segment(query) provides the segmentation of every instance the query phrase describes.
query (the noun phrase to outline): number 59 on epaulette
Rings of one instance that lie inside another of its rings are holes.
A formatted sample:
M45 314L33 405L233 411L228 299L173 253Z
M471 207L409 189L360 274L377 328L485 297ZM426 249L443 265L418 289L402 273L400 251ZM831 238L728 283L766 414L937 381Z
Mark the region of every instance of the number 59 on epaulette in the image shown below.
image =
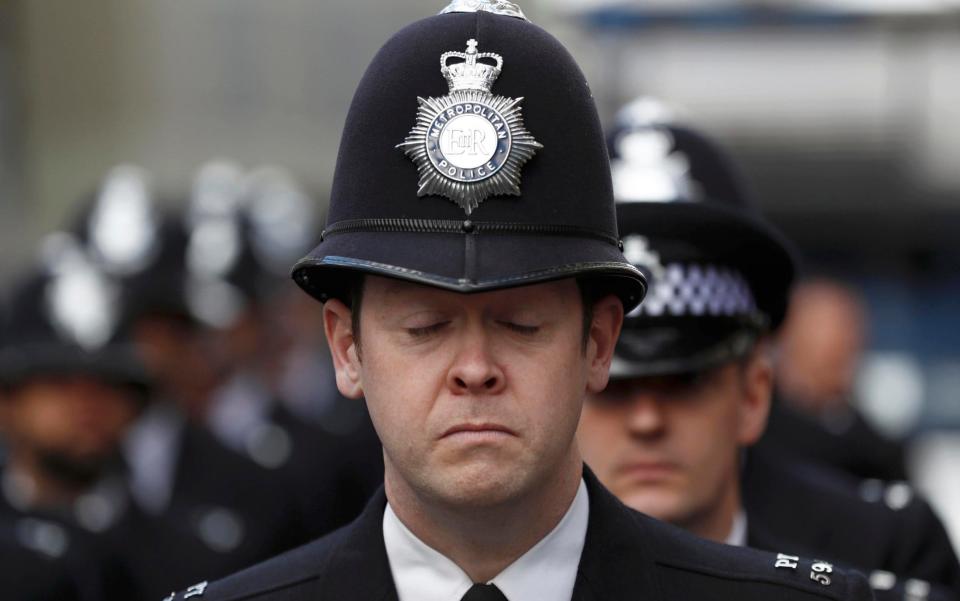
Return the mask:
M829 586L832 581L829 575L833 573L833 566L827 562L815 560L811 567L810 579L824 586Z

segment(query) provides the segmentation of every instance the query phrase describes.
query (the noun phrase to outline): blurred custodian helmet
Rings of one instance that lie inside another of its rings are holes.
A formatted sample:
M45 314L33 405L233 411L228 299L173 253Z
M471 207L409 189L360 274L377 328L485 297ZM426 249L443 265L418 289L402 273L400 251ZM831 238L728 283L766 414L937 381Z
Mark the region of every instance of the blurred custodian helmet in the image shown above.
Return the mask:
M776 229L760 217L748 190L726 154L704 135L692 129L670 122L651 100L641 99L622 111L609 139L618 218L627 258L652 278L651 290L644 304L627 317L611 371L614 378L701 370L740 356L751 349L759 333L779 327L784 317L789 290L795 271L792 247Z
M617 293L628 310L640 303L646 289L643 275L623 258L617 234L608 160L594 102L583 74L559 41L531 23L510 2L479 0L453 3L444 13L412 24L389 40L372 61L357 89L345 125L333 184L327 224L318 246L294 267L293 276L301 287L322 302L331 297L346 299L352 275L367 273L403 279L460 292L479 292L571 277L595 279L601 290Z
M41 268L32 270L15 283L8 300L6 316L0 328L0 382L12 387L34 377L47 377L71 374L84 374L145 392L149 384L148 376L122 332L120 297L117 285L86 256L77 239L63 232L49 235L44 244L44 263Z

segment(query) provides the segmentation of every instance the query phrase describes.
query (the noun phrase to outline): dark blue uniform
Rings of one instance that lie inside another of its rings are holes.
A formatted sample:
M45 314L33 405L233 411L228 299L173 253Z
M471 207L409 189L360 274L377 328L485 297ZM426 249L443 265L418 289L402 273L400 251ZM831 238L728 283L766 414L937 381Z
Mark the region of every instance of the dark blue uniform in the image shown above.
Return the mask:
M661 523L622 505L589 472L585 472L590 508L588 530L573 595L573 601L633 599L648 601L740 600L761 599L779 600L872 599L871 593L863 575L842 572L832 566L829 573L815 570L813 559L779 560L775 554L724 546L699 539L680 529ZM199 601L326 601L384 601L397 599L382 535L382 522L386 499L381 489L356 522L321 539L225 579L197 585L168 598L172 601L195 599Z
M749 455L742 481L743 500L748 520L748 546L797 554L809 554L871 573L880 599L906 599L907 588L922 590L929 586L931 594L913 598L956 599L960 594L960 565L944 527L927 503L918 497L906 498L902 507L894 508L882 502L867 502L825 473L809 473L780 462L775 463L761 453L754 452Z
M765 452L781 454L785 459L819 464L844 472L859 478L873 478L891 481L907 479L905 453L901 444L885 438L869 425L859 413L852 411L843 425L830 430L815 419L793 410L781 399L775 399L771 412L766 433L758 444Z

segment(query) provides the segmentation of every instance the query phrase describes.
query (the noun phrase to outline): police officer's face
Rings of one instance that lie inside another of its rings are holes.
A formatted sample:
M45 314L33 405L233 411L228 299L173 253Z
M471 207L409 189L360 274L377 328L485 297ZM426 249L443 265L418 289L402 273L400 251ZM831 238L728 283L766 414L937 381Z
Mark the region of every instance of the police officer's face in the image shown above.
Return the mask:
M3 423L13 441L36 451L59 454L79 460L97 459L114 451L121 437L138 412L138 403L126 389L83 375L35 378L17 387L6 400Z
M663 520L688 528L701 535L722 539L727 533L709 531L725 511L729 518L739 505L738 486L738 448L755 443L762 433L769 407L771 370L768 360L757 354L745 363L735 362L695 375L648 377L611 382L606 391L591 396L584 410L578 432L578 439L586 461L605 485L629 506Z
M611 353L622 319L622 304L613 296L596 303L593 322L584 345L583 311L576 281L569 280L477 294L461 294L394 280L369 277L364 288L360 325L362 343L359 354L350 330L350 312L341 302L329 300L324 307L325 323L341 392L350 397L365 396L377 431L384 446L388 495L392 486L441 503L489 506L547 486L560 469L579 469L581 460L573 438L586 392L601 390L606 383Z

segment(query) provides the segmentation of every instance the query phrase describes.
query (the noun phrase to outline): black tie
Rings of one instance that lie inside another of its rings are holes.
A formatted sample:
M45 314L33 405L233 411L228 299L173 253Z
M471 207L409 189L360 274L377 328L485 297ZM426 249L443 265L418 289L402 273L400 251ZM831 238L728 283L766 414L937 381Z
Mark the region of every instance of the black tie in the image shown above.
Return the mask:
M474 584L465 594L460 601L509 601L494 584Z

